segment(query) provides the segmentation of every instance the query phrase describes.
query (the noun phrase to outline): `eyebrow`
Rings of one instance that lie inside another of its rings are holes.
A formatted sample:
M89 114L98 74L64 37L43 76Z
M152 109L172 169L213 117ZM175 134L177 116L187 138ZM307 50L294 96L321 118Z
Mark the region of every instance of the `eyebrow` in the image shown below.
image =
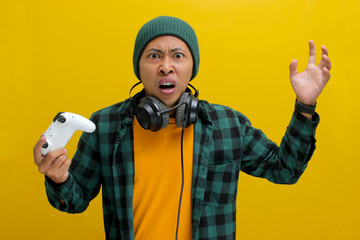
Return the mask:
M151 51L163 54L164 52L161 50L157 48L152 48L148 50L147 53L149 52L153 52ZM184 49L180 47L176 48L174 48L170 50L171 54L173 52L181 51L184 51Z

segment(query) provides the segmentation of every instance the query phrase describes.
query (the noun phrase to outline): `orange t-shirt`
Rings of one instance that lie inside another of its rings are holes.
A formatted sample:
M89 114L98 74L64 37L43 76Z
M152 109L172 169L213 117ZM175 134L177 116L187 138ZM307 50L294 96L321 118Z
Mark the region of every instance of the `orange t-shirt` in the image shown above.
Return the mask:
M181 166L181 128L177 127L174 118L170 118L170 123L166 128L156 132L143 129L135 119L133 124L134 134L134 153L135 177L134 184L133 205L135 240L167 239L175 239L182 177ZM179 239L182 240L192 239L191 193L192 177L193 149L193 138L194 136L193 125L190 125L184 132L184 186L181 207L179 230Z

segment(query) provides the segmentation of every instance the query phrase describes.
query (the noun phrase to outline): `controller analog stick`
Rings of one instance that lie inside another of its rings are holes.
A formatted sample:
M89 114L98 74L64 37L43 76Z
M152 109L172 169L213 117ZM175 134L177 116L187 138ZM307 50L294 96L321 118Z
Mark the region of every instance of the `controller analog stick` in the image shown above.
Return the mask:
M57 120L62 123L65 123L66 122L66 118L65 117L61 115Z
M49 143L45 142L42 147L46 149L49 145L47 144Z

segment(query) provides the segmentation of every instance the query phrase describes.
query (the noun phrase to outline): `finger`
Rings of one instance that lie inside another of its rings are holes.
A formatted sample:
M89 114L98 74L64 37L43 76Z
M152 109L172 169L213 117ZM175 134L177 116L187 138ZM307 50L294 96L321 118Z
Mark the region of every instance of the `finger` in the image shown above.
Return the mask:
M321 46L322 53L326 55L327 56L328 56L328 52L327 48L323 45L324 46Z
M309 40L309 60L308 64L315 64L316 62L316 56L315 45L313 40Z
M61 155L53 161L51 165L51 169L55 171L58 171L60 168L68 158L69 157L65 154L64 154L62 155Z
M45 136L41 136L41 137L34 147L33 149L33 153L35 164L38 165L44 157L43 157L41 152L41 148L46 141L46 137Z
M57 150L56 150L49 152L45 158L40 162L38 166L39 170L40 173L45 174L49 171L50 168L57 158L61 156L62 155L66 155L67 153L66 149L59 149Z
M328 56L326 55L324 55L325 67L330 71L332 68L331 62Z
M297 71L297 67L298 63L296 59L292 60L292 61L289 66L290 73L290 77L291 77L297 74L298 73Z
M318 66L321 70L322 69L325 67L329 70L331 70L332 67L331 64L330 60L328 56L324 54L321 59Z
M66 157L65 159L67 160L63 161L59 169L58 168L56 174L57 182L60 183L65 182L67 179L69 175L68 169L69 169L71 162L71 160Z
M59 170L64 173L67 172L71 164L71 159L67 159L67 161L66 159L60 167Z
M64 177L64 170L62 169L62 165L68 160L68 156L66 155L61 155L53 162L46 173L47 176L51 178L54 182L62 182L62 181Z
M326 85L330 79L331 75L330 77L330 73L329 71L326 67L322 69L323 80L323 84Z

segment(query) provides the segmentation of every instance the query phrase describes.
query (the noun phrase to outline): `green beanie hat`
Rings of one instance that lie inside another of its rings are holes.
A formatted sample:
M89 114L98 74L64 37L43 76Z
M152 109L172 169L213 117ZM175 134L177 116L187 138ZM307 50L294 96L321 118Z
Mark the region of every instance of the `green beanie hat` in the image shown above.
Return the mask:
M178 37L186 43L192 55L193 61L193 71L190 81L197 75L199 67L200 60L198 43L196 34L192 27L189 24L182 20L174 17L164 16L160 16L156 18L151 20L144 25L139 31L136 38L133 56L133 65L135 74L140 81L139 62L144 49L150 41L157 37L167 35Z

